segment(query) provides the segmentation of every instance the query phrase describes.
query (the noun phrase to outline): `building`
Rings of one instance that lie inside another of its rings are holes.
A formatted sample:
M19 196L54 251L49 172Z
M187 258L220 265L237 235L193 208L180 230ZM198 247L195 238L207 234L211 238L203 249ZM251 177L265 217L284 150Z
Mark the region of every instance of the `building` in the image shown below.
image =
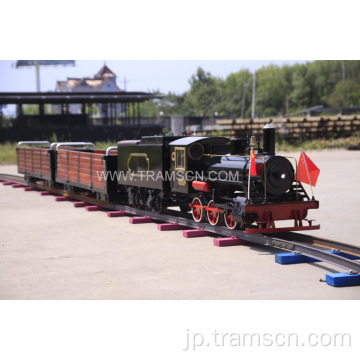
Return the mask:
M64 81L57 81L55 89L55 92L125 92L119 88L116 83L116 74L105 65L91 78L90 77L80 78L68 78ZM114 111L119 117L125 110L123 104L116 104L115 109L108 103L105 104L97 104L93 110L93 118L97 124L101 124L109 118L114 117ZM73 114L81 114L82 112L81 104L71 104L69 107L69 112ZM53 107L53 112L58 114L62 112L61 107L54 105Z
M65 81L57 81L55 91L60 92L64 91L71 92L77 91L81 92L102 91L110 92L115 91L123 91L116 84L116 74L111 71L105 64L98 72L94 77L90 78L69 78Z

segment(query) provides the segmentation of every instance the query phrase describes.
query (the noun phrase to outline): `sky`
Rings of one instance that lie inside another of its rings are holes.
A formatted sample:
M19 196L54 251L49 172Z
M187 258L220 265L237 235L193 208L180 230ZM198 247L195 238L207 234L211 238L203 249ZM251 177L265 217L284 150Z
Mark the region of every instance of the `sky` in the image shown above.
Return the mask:
M247 60L130 60L75 60L75 66L44 66L40 68L40 87L41 91L54 91L57 80L66 80L67 77L93 77L105 63L117 76L117 85L124 90L124 77L126 80L126 91L145 91L159 90L163 93L173 92L180 94L188 90L190 86L188 81L195 72L199 66L213 75L218 77L225 78L231 73L235 73L242 68L248 68L251 72L271 63L279 65L289 64L293 64L297 62L306 62L303 60L259 60L255 61ZM0 92L36 91L36 75L34 67L25 67L15 68L16 60L0 60Z

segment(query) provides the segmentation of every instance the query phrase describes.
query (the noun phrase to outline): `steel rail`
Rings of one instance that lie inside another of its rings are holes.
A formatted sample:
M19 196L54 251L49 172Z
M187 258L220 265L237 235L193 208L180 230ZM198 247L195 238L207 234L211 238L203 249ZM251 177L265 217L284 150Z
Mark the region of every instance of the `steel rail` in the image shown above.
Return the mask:
M16 181L17 183L26 185L27 183L23 176L7 174L4 174L0 173L0 179L11 181Z
M326 239L306 234L290 232L288 233L277 233L276 236L282 239L290 241L294 241L308 244L326 248L333 249L345 252L353 255L360 256L360 247L353 245L340 242L334 240Z
M248 242L301 254L307 256L326 262L334 266L344 269L350 273L360 273L360 263L323 250L307 244L285 240L280 237L276 238L259 234L252 234L246 233L240 230L231 230L225 227L212 226L206 223L198 223L187 217L179 217L179 212L169 210L166 214L160 214L144 210L140 210L126 205L116 204L99 200L80 194L70 193L64 190L53 188L42 184L26 182L29 185L58 194L68 196L72 198L94 204L110 210L121 210L133 215L142 216L148 216L155 220L166 222L175 223L186 227L203 229L212 233L232 237L236 237ZM281 237L302 235L293 233L287 233ZM342 244L330 240L329 243L333 243ZM346 246L353 248L351 245L343 244L346 248ZM7 177L0 173L0 178ZM323 244L328 240L321 239ZM13 178L16 176L10 176Z

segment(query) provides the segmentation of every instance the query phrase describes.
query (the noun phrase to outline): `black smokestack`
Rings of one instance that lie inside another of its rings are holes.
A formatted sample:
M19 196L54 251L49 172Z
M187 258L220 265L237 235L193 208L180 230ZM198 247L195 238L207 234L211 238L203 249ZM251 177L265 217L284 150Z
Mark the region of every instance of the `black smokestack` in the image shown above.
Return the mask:
M273 123L268 123L270 124L266 124L263 128L263 153L266 154L271 155L275 155L275 129Z

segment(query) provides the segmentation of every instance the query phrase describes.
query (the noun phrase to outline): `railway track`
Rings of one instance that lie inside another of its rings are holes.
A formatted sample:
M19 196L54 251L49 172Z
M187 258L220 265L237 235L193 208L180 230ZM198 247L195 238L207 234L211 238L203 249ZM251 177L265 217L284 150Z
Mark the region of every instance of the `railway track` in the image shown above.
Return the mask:
M148 216L155 220L171 223L175 223L187 227L195 229L203 229L211 233L224 236L235 237L248 242L301 254L327 263L343 269L352 274L360 274L360 263L327 251L325 249L336 250L360 257L360 247L332 240L324 239L313 236L296 233L277 233L275 237L267 235L246 233L240 230L231 230L225 227L215 226L205 223L197 223L191 219L190 214L186 215L174 210L168 210L166 214L160 214L138 209L122 204L116 204L95 199L86 195L71 193L61 189L52 188L39 183L33 184L29 184L20 176L5 174L0 174L0 179L26 185L33 186L41 190L46 190L59 195L68 196L76 200L85 201L91 204L97 205L109 210L120 210L138 216Z

